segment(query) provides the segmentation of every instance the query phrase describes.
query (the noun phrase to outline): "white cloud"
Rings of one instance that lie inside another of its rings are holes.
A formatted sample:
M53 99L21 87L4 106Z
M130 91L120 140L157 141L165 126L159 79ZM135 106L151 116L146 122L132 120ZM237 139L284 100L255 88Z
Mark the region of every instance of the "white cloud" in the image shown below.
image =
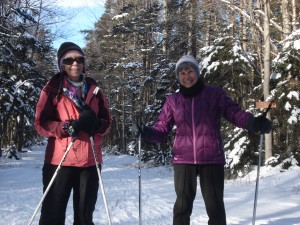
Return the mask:
M58 0L57 2L57 6L64 7L69 7L73 8L82 7L100 7L105 5L106 0Z

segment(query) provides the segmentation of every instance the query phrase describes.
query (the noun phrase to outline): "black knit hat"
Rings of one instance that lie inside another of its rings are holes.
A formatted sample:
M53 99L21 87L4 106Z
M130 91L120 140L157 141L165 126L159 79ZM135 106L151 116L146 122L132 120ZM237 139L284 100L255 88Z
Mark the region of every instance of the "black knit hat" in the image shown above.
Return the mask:
M62 58L67 52L72 51L77 51L79 52L84 56L83 50L77 45L75 43L71 42L66 42L62 43L57 52L57 56L58 64L59 69L61 70L60 66L61 62L60 64Z

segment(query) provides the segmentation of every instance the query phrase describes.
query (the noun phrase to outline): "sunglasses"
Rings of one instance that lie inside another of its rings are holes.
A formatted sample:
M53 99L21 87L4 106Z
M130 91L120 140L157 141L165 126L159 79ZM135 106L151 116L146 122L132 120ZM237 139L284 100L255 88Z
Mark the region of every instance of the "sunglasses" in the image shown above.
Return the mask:
M79 64L83 64L84 62L84 57L78 57L76 58L67 58L63 59L62 63L68 65L72 65L75 61Z

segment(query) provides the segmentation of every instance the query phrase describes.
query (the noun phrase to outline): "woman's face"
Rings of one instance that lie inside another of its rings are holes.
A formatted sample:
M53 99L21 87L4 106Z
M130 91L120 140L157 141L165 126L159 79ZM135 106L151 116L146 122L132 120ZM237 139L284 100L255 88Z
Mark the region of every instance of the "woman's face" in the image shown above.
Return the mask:
M180 71L179 72L179 80L180 84L186 88L189 88L193 86L197 83L198 79L197 74L195 70L192 66L187 66L189 67L186 67Z
M68 75L69 79L70 79L73 81L78 81L82 72L83 72L84 64L84 58L82 55L76 54L72 54L74 55L66 55L62 62L63 68L63 69Z

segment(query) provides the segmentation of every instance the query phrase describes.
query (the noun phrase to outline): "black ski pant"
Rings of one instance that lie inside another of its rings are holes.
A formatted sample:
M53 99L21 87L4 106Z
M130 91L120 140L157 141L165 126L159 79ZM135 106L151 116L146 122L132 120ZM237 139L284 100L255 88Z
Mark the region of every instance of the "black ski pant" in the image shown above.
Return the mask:
M208 225L226 225L226 217L224 203L223 199L224 185L224 165L201 165L179 164L174 164L174 180L175 190L177 198L176 199L173 210L173 225L190 225L190 217L192 213L194 199L195 199L197 187L197 177L199 176L200 180L200 184L201 190L205 205L207 214L209 219L208 221Z
M97 174L96 166L86 167L87 168L79 167L67 167L63 166L59 171L51 187L42 204L40 220L38 225L65 225L66 209L71 192L73 189L73 199L74 221L73 225L94 225L93 221L93 214L97 198L99 183L98 172ZM43 167L43 181L44 191L45 191L57 167L58 166L46 164Z

